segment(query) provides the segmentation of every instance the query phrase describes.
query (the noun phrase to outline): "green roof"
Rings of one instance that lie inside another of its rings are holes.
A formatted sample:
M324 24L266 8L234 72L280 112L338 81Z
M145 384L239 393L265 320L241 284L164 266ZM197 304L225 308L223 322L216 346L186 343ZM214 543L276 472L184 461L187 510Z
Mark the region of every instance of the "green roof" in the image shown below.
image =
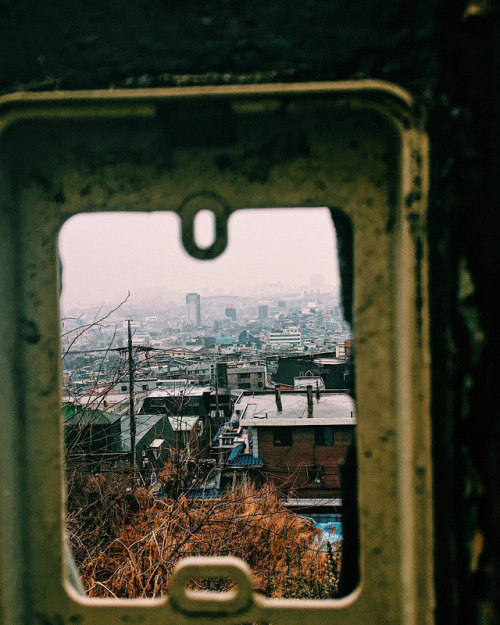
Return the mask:
M65 425L103 425L115 423L120 420L120 414L109 413L101 410L84 408L70 404L63 407L63 416Z

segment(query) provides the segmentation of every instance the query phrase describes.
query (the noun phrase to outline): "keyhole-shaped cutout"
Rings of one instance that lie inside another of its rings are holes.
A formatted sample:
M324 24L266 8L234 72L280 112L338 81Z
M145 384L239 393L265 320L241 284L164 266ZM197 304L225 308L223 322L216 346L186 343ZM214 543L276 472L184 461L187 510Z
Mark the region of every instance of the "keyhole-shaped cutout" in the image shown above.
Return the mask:
M215 242L216 236L216 217L213 211L206 209L201 209L196 215L194 219L194 239L198 248L205 250L212 246Z
M203 191L187 197L177 211L181 219L182 225L181 233L183 245L187 253L193 257L201 260L217 258L227 247L227 220L232 211L230 207L224 199L215 193Z

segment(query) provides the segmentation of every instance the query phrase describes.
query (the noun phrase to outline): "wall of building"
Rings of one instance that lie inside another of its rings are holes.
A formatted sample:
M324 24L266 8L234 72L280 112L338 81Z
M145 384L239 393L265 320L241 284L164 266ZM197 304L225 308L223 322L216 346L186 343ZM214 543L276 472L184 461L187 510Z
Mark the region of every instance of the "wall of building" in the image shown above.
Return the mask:
M334 426L334 446L321 446L315 445L315 437L314 426L292 427L292 446L275 446L273 442L273 427L258 427L258 443L259 455L263 458L264 466L263 471L274 481L278 484L288 484L297 490L297 496L310 496L310 490L323 491L321 497L343 497L340 482L340 468L349 446L353 441L355 434L355 426ZM305 468L314 466L323 467L324 480L321 486L317 484L311 484L309 477L312 473Z
M267 376L265 366L262 366L258 371L253 367L227 368L227 383L229 388L239 388L249 390L261 390L265 389Z

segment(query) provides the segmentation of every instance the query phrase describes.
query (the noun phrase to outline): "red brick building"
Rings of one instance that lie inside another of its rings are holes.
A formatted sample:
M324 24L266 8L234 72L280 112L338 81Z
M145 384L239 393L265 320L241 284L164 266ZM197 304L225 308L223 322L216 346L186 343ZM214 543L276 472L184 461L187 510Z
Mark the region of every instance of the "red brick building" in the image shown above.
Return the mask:
M281 392L279 398L273 393L257 393L240 397L238 407L241 412L240 425L247 431L249 452L256 458L261 457L265 475L294 497L310 499L342 499L340 476L340 469L348 448L354 439L356 422L353 399L345 393L325 392L312 392L312 388L308 391Z

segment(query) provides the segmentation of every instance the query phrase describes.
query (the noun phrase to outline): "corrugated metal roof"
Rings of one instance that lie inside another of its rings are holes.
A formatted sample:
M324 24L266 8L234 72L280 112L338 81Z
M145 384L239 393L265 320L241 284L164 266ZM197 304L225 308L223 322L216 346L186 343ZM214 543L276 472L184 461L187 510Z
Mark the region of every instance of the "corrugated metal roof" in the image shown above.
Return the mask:
M99 425L104 425L114 423L120 420L120 414L108 413L104 411L96 409L78 409L71 413L71 409L65 408L64 421L65 425L72 426Z
M136 427L136 444L137 448L140 448L140 442L145 435L158 423L165 418L165 415L150 415L138 414L135 415ZM130 418L128 415L124 415L122 419L122 429L121 434L123 451L130 451L130 443L131 445L130 436Z

